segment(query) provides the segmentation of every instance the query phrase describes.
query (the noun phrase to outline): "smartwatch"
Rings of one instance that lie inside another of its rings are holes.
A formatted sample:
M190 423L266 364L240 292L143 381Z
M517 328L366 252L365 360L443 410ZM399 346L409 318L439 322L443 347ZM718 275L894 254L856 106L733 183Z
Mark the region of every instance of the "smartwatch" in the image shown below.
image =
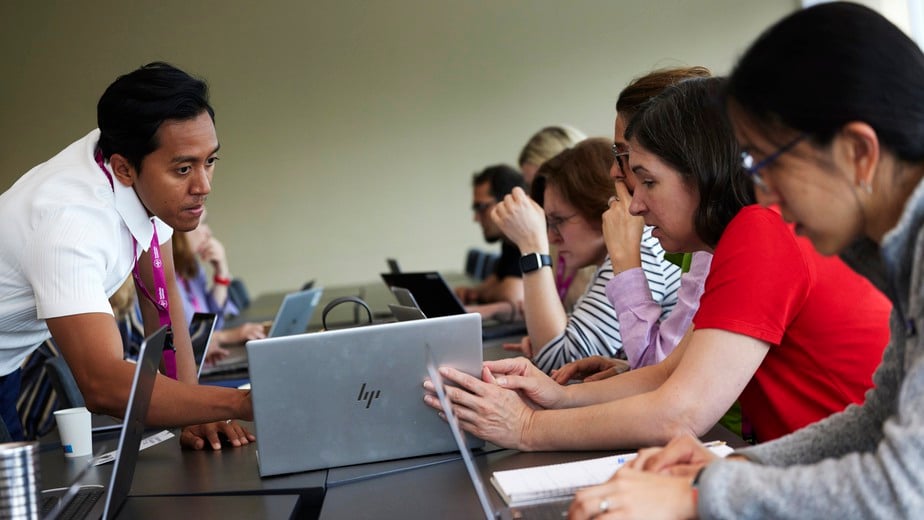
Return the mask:
M519 264L523 274L539 270L540 268L553 265L549 254L529 253L520 257Z

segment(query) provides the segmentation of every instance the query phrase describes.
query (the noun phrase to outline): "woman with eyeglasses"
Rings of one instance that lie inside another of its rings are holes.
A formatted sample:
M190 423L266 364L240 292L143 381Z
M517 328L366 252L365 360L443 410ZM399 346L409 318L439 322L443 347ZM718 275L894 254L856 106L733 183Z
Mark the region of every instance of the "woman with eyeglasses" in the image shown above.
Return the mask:
M595 355L623 357L619 323L614 309L607 299L605 288L613 273L603 234L601 217L615 191L609 175L612 158L610 140L599 138L585 140L540 165L534 184L533 199L517 188L494 208L492 217L505 236L516 244L525 258L548 258L550 242L568 265L578 269L590 266L597 267L594 277L570 315L566 314L558 295L549 262L537 262L523 267L524 298L523 308L528 334L521 342L509 347L521 350L533 359L541 370L549 372L577 359ZM664 251L650 232L635 238L641 244L645 276L663 315L669 313L676 301L681 269L664 258Z
M521 150L518 160L518 164L526 182L526 191L534 195L541 194L542 189L538 186L535 194L531 190L531 186L540 166L549 159L587 138L582 132L568 125L544 127L531 136ZM566 312L570 313L593 279L597 266L592 265L580 270L567 264L552 244L549 251L551 259L556 288Z
M600 500L606 500L613 517L716 518L916 518L924 511L924 342L920 333L924 325L924 56L918 46L881 15L853 3L822 4L790 15L764 33L743 56L730 76L727 107L762 204L779 204L784 216L824 254L839 254L884 290L892 302L891 339L864 403L773 442L737 452L728 460L716 460L692 437L678 438L662 450L645 451L630 470L619 470L610 483L582 492L571 511L576 519L598 515Z
M627 175L629 149L624 134L628 122L642 104L672 85L686 79L709 77L711 72L703 66L658 69L636 78L620 92L616 105L615 134L612 148L614 159L610 172L617 194L603 215L603 232L614 275L606 284L606 294L617 313L624 350L630 369L658 363L673 351L690 328L702 294L712 257L711 253L702 250L692 253L688 272L683 273L677 295L677 303L665 318L660 304L653 296L643 269L640 241L644 228L644 218L630 214L631 192L635 189L634 176ZM574 379L593 381L616 375L624 369L624 364L619 360L603 356L592 356L571 362L552 373L553 379L562 384Z
M564 386L555 383L522 358L486 362L483 381L447 367L442 369L444 377L461 387L448 390L463 428L477 436L501 446L527 450L598 449L638 447L663 443L681 434L703 435L738 400L758 442L774 439L862 401L888 338L889 301L870 283L838 259L821 256L772 209L750 204L752 187L742 171L740 153L721 105L715 101L723 82L717 78L681 81L647 103L631 120L626 131L630 152L629 167L636 184L630 210L655 229L652 233L668 251L713 251L713 259L692 331L663 362L600 381ZM433 398L424 398L432 406L440 406Z

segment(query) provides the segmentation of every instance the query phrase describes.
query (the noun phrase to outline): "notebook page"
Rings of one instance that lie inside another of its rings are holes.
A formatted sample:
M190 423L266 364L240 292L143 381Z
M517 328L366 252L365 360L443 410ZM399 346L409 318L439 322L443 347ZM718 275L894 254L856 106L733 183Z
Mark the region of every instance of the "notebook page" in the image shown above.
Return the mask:
M608 480L622 465L635 458L638 454L632 453L573 462L494 472L491 481L508 505L528 503L558 497L566 497L585 487L602 484ZM710 443L709 447L715 454L723 457L732 452L732 449L723 443Z

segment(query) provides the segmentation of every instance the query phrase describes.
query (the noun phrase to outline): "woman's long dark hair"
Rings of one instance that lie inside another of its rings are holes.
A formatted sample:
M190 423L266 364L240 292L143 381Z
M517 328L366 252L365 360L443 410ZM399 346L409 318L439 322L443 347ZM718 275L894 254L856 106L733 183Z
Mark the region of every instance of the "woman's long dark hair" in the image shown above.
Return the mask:
M688 185L698 190L700 201L694 216L696 231L700 240L714 248L728 224L743 206L754 202L752 185L741 167L740 151L733 131L726 117L721 97L725 80L721 78L698 78L685 80L670 87L641 106L628 125L625 137L636 141L647 150L678 171Z
M867 123L875 130L881 144L901 159L914 162L924 159L924 55L916 44L892 23L874 11L858 4L836 2L818 5L792 14L765 31L742 56L729 78L727 90L730 100L744 111L750 120L766 130L765 137L773 139L772 130L781 126L809 134L815 143L826 145L847 122L860 121Z

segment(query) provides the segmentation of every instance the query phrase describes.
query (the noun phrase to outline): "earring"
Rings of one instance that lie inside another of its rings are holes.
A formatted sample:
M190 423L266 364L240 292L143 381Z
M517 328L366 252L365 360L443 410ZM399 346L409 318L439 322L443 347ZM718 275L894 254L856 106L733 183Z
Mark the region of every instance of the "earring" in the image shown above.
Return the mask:
M870 183L866 181L860 181L859 185L861 189L863 189L867 194L871 195L873 191Z

